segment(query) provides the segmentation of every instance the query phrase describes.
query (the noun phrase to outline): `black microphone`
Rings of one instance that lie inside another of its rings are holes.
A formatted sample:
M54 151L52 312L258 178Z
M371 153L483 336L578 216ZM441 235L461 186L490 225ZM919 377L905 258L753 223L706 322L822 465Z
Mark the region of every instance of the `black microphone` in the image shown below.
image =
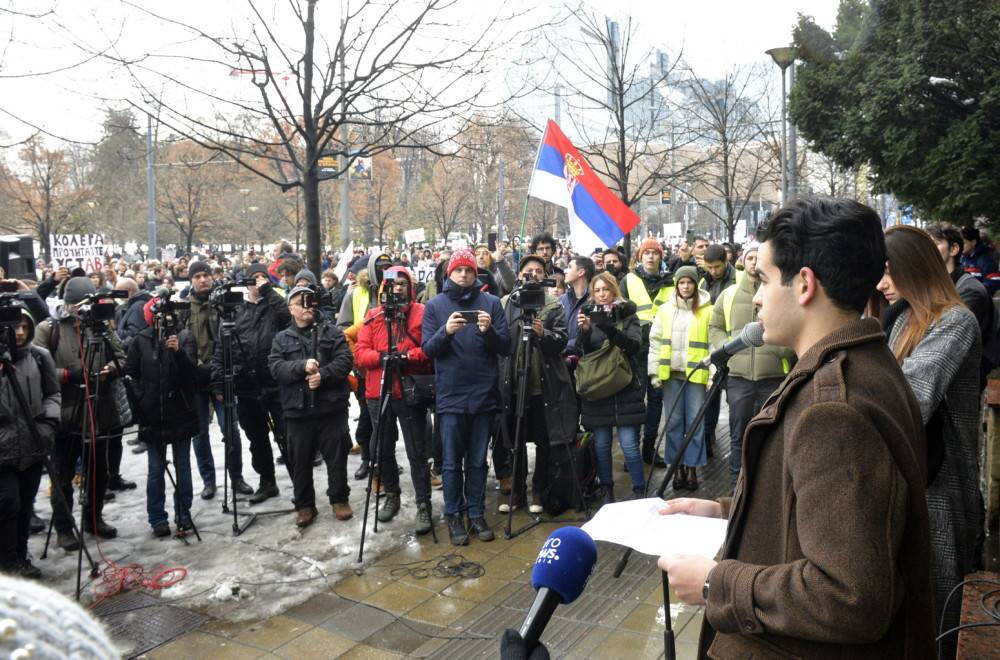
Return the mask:
M753 347L760 347L764 345L763 337L764 331L762 326L757 320L747 324L740 334L712 352L710 356L701 361L700 366L707 368L710 364L721 365L726 364L731 357L742 350Z
M575 600L582 592L596 564L597 556L596 545L590 535L576 527L564 527L553 532L543 546L536 560L532 577L532 585L537 592L535 599L524 620L519 632L524 640L526 652L529 656L556 607L560 603L568 604Z
M171 290L164 286L156 287L153 293L153 297L164 299L169 298L172 294Z

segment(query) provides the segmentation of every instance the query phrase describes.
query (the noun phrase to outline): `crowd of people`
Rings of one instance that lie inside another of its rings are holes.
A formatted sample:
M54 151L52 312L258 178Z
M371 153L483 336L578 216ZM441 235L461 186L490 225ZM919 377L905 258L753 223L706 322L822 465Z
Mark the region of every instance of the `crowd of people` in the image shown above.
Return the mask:
M901 640L922 611L954 626L958 610L944 611L944 597L977 563L985 521L977 459L980 396L988 374L1000 361L1000 317L992 297L1000 276L980 235L942 225L883 229L873 211L853 202L806 198L785 206L763 227L760 244L713 244L702 236L672 246L650 236L630 255L617 246L582 256L544 232L524 244L324 253L318 278L286 241L276 244L269 256L196 253L167 264L110 254L101 272L39 265L38 279L16 281L21 321L13 331L13 361L30 409L20 411L4 381L0 446L0 570L34 578L41 574L26 552L29 530L42 524L33 511L47 454L52 485L71 506L78 462L83 476L83 532L110 539L118 532L102 515L105 499L144 480L150 533L164 537L191 529L193 449L204 501L216 497L216 460L222 460L233 491L255 504L280 495L275 472L282 463L293 483L294 525L307 528L320 516L312 470L325 463L329 510L339 521L352 517L348 455L361 456L354 481L367 481L380 498L377 520L388 524L399 513L403 489L394 446L402 432L419 536L432 531L432 490L442 488L448 539L455 545L495 539L485 502L491 461L503 512L522 506L534 515L555 507L556 467L586 433L592 436L598 465L593 494L598 505L616 502L615 474L627 475L630 498L648 495L647 470L674 466L673 494L699 490L699 470L726 447L733 500L676 499L666 510L734 519L720 564L661 562L682 599L709 606L707 620L719 649L750 656L765 641L812 658L811 645ZM704 359L751 323L762 323L766 344L733 355L724 392L729 416L723 444L716 439L722 393L706 401L715 374ZM52 504L58 546L72 552L80 543L69 507ZM148 456L148 474L122 476L123 433L138 424L131 451ZM880 541L850 559L839 546L881 525ZM164 479L169 444L177 479L171 528ZM878 566L879 580L844 576L853 561ZM854 637L820 632L871 615ZM832 578L826 592L811 593L809 565ZM240 434L247 438L256 487L246 482ZM208 442L212 411L225 439L220 453ZM116 289L124 297L99 321L101 298ZM361 410L351 438L347 403L353 395ZM611 460L615 435L625 461L620 471ZM872 433L885 441L876 448L857 446ZM798 420L796 428L776 423L784 413ZM765 575L764 564L796 567ZM813 640L785 645L783 635ZM527 445L535 452L529 480Z

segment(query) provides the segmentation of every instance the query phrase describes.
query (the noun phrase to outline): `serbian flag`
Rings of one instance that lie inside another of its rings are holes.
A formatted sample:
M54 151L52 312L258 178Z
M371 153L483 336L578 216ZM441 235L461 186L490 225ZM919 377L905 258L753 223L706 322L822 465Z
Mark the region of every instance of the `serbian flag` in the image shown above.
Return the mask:
M622 239L626 233L639 224L640 218L613 194L609 188L601 181L553 120L549 120L537 156L527 195L565 207L569 214L570 235L574 250L579 254L589 254L598 247L610 247Z

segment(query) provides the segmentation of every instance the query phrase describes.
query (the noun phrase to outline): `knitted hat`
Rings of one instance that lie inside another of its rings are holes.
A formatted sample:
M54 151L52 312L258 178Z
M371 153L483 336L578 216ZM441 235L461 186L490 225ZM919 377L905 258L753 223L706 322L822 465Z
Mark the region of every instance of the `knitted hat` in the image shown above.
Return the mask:
M188 273L189 279L193 279L196 274L203 273L207 273L211 276L211 267L207 262L198 260L191 263L188 268Z
M541 264L544 271L546 268L546 264L545 260L541 257L535 254L529 254L522 257L518 265L518 273L522 270L525 264L529 261L533 260Z
M63 295L64 305L69 306L73 306L78 304L86 297L96 292L96 288L92 280L84 275L70 278L66 284Z
M447 276L449 277L455 268L463 266L471 268L473 271L477 271L477 267L474 255L472 251L466 248L462 248L454 251L450 259L447 270Z
M651 249L655 250L660 254L661 260L663 256L663 251L662 247L657 239L653 237L649 237L640 244L638 253L640 258L645 251Z
M697 270L694 266L686 265L688 266L683 266L675 271L674 278L675 283L679 283L682 278L689 278L697 285L699 279Z
M759 243L755 242L749 243L744 249L744 255L745 255L752 251L759 251Z
M251 281L256 273L262 273L268 276L268 271L266 266L262 264L258 263L254 263L247 267L244 272L244 276L247 281Z

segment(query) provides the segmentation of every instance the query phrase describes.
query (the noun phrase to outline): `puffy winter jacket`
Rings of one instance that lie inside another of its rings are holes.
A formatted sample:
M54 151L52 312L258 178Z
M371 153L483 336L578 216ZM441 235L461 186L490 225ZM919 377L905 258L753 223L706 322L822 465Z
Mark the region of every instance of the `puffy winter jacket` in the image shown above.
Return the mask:
M143 440L149 442L169 442L176 439L191 438L199 433L199 420L194 404L195 377L198 351L197 340L194 334L184 328L178 332L179 350L175 351L162 345L152 326L148 326L137 334L131 342L125 364L125 373L131 380L131 386L140 423L140 434Z
M585 429L604 427L634 426L644 423L646 417L645 396L645 389L641 387L638 377L638 368L646 368L646 364L638 365L635 358L639 353L642 333L636 313L636 304L630 301L625 301L619 305L619 315L621 319L621 328L616 327L607 334L601 327L592 325L590 330L578 329L577 347L582 350L584 356L602 348L606 340L619 347L633 364L633 378L631 383L615 395L592 402L581 397L581 421ZM583 313L588 316L594 308L593 304L584 305Z
M342 330L333 324L312 325L301 328L294 324L275 335L268 361L270 372L279 387L285 418L307 418L325 415L347 406L350 392L348 377L353 365L352 356ZM311 356L318 360L321 383L317 389L309 390L305 370L306 362ZM311 351L312 339L311 330L317 328L318 355L313 356Z

